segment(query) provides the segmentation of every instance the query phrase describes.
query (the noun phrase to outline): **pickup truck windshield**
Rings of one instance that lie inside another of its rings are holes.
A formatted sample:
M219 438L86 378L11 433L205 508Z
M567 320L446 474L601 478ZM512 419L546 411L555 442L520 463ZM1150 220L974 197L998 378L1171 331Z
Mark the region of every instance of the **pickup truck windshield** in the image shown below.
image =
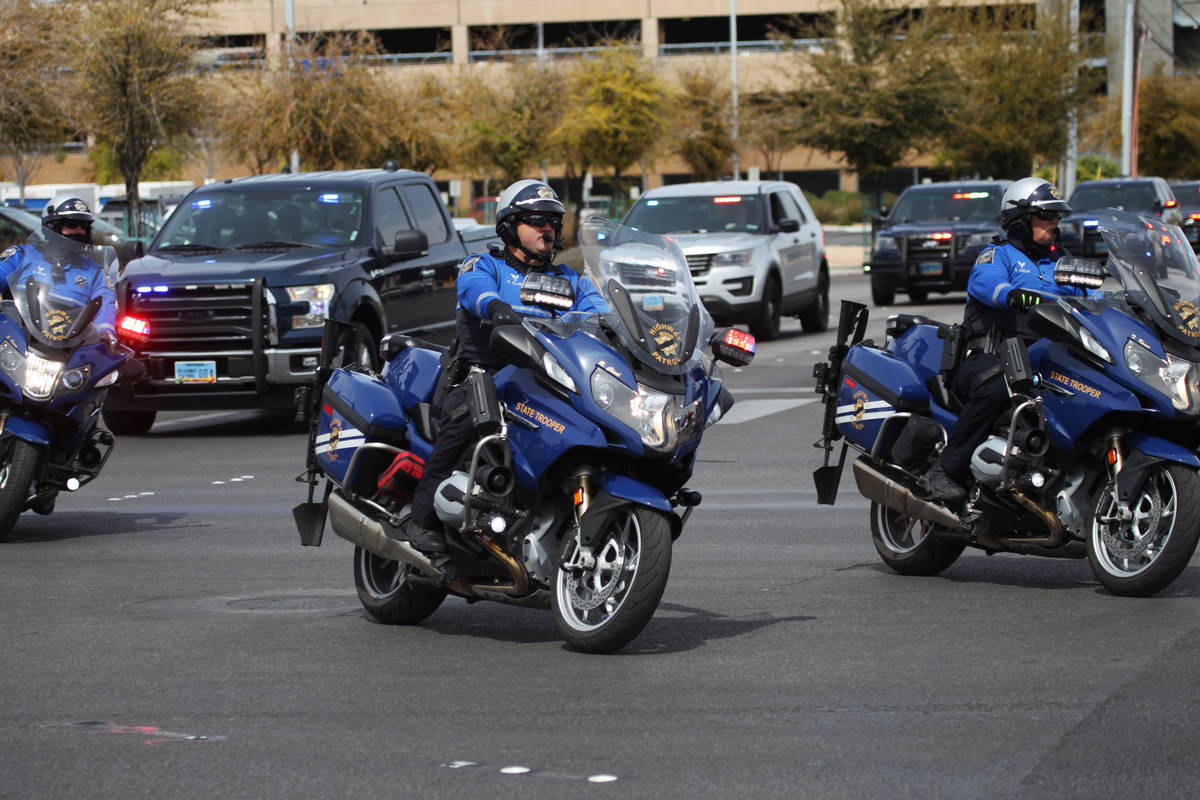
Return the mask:
M926 189L906 192L899 199L889 219L893 222L910 222L931 220L978 221L998 221L1002 192L997 188L947 188L938 190Z
M725 195L713 196L664 197L645 200L634 207L623 224L649 233L662 234L682 233L737 232L761 233L766 230L761 197L757 195Z
M1156 195L1153 186L1147 182L1137 184L1119 184L1080 186L1072 195L1069 202L1073 211L1082 211L1111 208L1146 211L1154 209Z
M203 248L224 249L256 247L268 248L302 246L325 247L345 247L360 244L366 238L363 228L364 196L359 190L295 189L260 191L222 191L197 194L185 200L167 222L155 244L156 249L194 250Z

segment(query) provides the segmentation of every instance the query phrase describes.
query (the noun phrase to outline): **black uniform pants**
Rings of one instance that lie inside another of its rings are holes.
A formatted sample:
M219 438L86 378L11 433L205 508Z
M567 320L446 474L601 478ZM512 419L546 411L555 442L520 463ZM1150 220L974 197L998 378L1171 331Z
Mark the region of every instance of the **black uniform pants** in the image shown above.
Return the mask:
M975 449L991 434L994 423L1010 405L1011 401L999 364L998 355L984 353L971 353L956 370L953 383L954 392L964 400L964 406L958 415L940 459L943 470L951 478L964 486L970 483L970 459Z
M422 477L414 489L411 504L411 519L426 529L439 528L441 524L434 510L435 493L441 482L450 476L474 438L473 420L470 413L466 411L467 395L463 386L456 386L448 391L438 411L437 430L432 450L426 462Z

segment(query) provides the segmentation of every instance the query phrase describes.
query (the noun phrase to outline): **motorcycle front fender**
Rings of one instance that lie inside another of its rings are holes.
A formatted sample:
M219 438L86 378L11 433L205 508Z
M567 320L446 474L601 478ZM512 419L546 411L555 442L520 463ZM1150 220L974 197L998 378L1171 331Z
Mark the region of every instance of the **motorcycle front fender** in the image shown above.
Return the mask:
M16 437L35 445L46 446L50 445L51 434L48 428L40 423L18 416L10 416L4 423L2 433Z
M1195 451L1190 450L1182 445L1160 437L1146 434L1135 433L1124 436L1125 443L1150 458L1173 461L1189 467L1200 469L1200 458Z
M678 538L682 524L678 516L673 511L669 501L660 490L631 477L602 473L596 477L596 483L600 490L593 497L581 520L581 539L584 546L591 546L609 518L618 508L631 503L644 506L664 513L672 523L672 538Z

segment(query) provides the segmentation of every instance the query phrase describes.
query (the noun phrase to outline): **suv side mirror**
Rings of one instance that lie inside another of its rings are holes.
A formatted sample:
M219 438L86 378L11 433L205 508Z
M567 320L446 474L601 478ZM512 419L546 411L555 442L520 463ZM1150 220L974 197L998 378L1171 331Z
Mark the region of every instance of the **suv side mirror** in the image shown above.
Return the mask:
M393 245L393 251L387 254L388 262L394 262L410 260L428 255L429 249L427 236L423 231L415 230L402 230L397 233Z
M779 221L779 228L781 232L788 233L792 233L796 232L800 229L800 225L799 221L793 218L786 218Z

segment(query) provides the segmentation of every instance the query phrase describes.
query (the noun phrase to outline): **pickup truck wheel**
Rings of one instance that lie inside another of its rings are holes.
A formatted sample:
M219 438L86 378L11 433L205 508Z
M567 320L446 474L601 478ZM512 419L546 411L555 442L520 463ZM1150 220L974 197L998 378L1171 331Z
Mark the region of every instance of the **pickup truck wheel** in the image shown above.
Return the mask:
M817 297L812 304L798 315L803 331L807 333L815 333L822 332L828 329L830 316L829 295L829 281L827 273L822 271L819 280Z
M871 282L871 289L872 301L875 306L887 306L893 304L895 296L895 289L886 289L874 281Z
M923 289L910 289L908 292L908 296L911 303L918 304L922 304L926 302L928 298L928 291Z
M365 370L369 369L373 371L378 369L378 344L368 327L363 322L354 322L355 338L354 350L348 353L344 351L335 360L335 365L340 367L352 364L357 364Z
M776 276L770 275L765 284L758 317L750 325L751 333L760 341L771 341L777 339L780 333L782 296L779 280Z
M116 411L105 408L102 411L103 422L111 432L118 435L142 435L148 433L156 419L157 411L138 411L132 410Z

